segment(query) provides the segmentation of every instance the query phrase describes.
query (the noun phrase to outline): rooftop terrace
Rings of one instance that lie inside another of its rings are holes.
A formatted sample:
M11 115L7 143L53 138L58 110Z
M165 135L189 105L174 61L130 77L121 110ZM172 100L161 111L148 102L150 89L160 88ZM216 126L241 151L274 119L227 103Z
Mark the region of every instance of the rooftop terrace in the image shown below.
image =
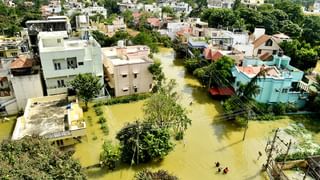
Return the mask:
M28 99L24 114L23 116L18 118L12 137L13 140L21 139L25 136L35 135L44 136L48 138L54 138L71 135L73 133L69 130L75 130L85 128L85 123L78 123L82 116L82 111L80 107L76 103L68 104L68 102L65 95L58 95L54 96L50 96Z

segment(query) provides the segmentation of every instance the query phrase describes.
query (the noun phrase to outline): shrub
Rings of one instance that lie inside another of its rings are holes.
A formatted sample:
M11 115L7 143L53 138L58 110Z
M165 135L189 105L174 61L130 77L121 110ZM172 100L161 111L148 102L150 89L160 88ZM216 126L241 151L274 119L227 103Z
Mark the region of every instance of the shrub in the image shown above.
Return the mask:
M106 122L106 118L104 117L99 117L99 121L98 122L102 124Z
M101 127L101 129L105 135L108 135L109 133L109 129L106 123L102 123L100 129Z
M92 138L92 140L97 140L98 138L95 134Z
M120 150L118 146L114 146L110 141L105 141L103 145L103 150L100 155L101 166L103 167L107 167L108 169L113 170L116 166L116 165L120 158Z
M101 101L97 103L94 105L95 109L102 105L102 104L107 105L119 104L124 103L128 103L141 100L145 99L151 96L151 94L149 93L145 93L143 94L136 94L125 96L112 98L107 100L103 102Z
M272 105L272 110L275 115L282 115L286 113L286 105L282 103L279 103Z
M102 107L95 107L94 109L97 116L99 116L103 114L103 112L101 108Z
M134 179L137 180L177 180L179 179L175 176L171 174L164 170L159 170L155 172L151 172L150 170L145 169L141 171L140 170L137 174L136 172Z

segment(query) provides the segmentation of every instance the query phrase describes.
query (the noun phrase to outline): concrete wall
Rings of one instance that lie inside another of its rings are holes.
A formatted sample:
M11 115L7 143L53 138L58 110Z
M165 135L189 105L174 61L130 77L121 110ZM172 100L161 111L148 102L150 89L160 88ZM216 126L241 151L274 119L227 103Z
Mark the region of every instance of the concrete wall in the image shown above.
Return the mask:
M153 81L152 76L153 75L149 72L148 67L153 63L149 62L145 63L135 64L119 66L114 67L114 80L110 80L115 82L115 96L121 96L139 93L149 92L150 88L150 84L151 86ZM137 88L137 92L135 92L135 87ZM135 73L137 74L135 79ZM127 75L124 78L123 75ZM123 90L126 89L128 90Z
M14 76L11 79L12 84L17 101L18 107L20 109L24 109L27 103L28 98L41 97L43 96L43 88L41 82L40 74L34 74L34 75Z

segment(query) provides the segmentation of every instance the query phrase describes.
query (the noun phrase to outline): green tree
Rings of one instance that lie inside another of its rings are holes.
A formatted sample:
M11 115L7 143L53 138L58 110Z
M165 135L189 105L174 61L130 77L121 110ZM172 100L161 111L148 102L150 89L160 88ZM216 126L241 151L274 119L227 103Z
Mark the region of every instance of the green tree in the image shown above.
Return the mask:
M203 21L207 21L210 27L212 27L216 28L221 26L226 27L231 26L236 22L237 18L233 11L229 9L221 8L214 8L210 9L206 9L203 13L201 17L201 18Z
M73 89L77 90L77 94L85 103L86 110L88 107L88 102L98 95L101 90L102 90L103 86L100 82L101 81L99 77L94 76L91 74L78 74L70 83Z
M149 71L153 76L154 83L153 87L152 92L157 92L162 86L163 81L165 78L165 76L163 72L162 71L161 62L158 60L154 60L154 63L149 66L148 69Z
M313 45L318 45L320 41L320 31L317 29L320 29L320 17L316 16L306 16L304 19L302 29L303 27L303 31L302 34L301 39Z
M225 86L229 86L229 81L232 81L232 77L231 70L233 66L234 68L234 61L231 57L223 56L215 62L211 63L207 66L205 66L201 68L196 69L193 73L199 80L202 84L210 88L213 86L219 86L217 87Z
M134 179L137 180L177 180L179 179L175 176L164 170L159 170L155 172L153 172L147 169L144 169L136 173Z
M126 11L122 12L122 15L124 19L124 22L129 26L131 26L134 20L134 18L132 12L133 11L128 10L124 10Z
M121 151L121 160L126 163L133 164L138 164L161 159L165 157L173 148L173 144L170 140L170 134L168 129L164 128L158 128L154 127L151 123L143 122L136 121L136 122L128 124L124 127L117 133L116 138L120 141Z
M281 32L291 37L292 38L300 38L302 33L302 28L297 24L293 23L289 20L286 21L285 20L281 29Z
M98 3L106 8L107 10L108 15L115 14L120 14L120 8L118 4L117 0L99 0Z
M165 84L158 92L154 94L148 99L144 105L144 116L145 120L160 128L171 129L176 133L176 138L181 139L185 130L186 130L191 123L191 119L188 118L186 114L187 114L186 110L178 103L179 97L177 93L173 91L176 85L175 80L170 80L169 83Z
M277 1L274 5L275 9L279 9L285 12L288 16L289 20L290 20L295 23L299 24L303 19L303 14L302 10L301 5L295 3L289 0L283 0L281 1Z
M56 147L51 145L48 141L41 138L35 137L26 137L22 139L17 141L3 141L0 145L0 174L3 179L87 179L83 172L80 163L72 158L72 153L66 153L60 150Z
M151 33L146 32L142 32L140 33L134 37L132 38L132 42L137 45L146 45L150 47L151 51L152 52L154 53L159 51L158 46L156 43L157 41L156 42L154 38Z
M119 161L121 156L120 149L118 146L112 145L111 141L105 141L103 145L103 147L102 151L100 155L100 159L101 165L102 167L106 167L111 170L113 170L116 166L117 162Z

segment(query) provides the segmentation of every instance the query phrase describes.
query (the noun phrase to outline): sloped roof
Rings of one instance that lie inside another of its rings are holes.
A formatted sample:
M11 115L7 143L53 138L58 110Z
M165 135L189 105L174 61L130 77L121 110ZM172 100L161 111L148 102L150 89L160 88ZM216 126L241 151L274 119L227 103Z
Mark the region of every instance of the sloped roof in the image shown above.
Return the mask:
M29 58L23 55L20 55L20 56L13 61L12 61L10 65L10 69L28 68L32 67L33 63L32 59Z
M267 52L265 53L259 57L262 61L265 61L270 59L271 57L272 59L272 55L269 53Z
M264 43L272 37L268 35L263 35L261 36L253 42L254 48L256 48L263 44Z
M215 61L222 57L223 55L219 50L215 51L211 50L213 49L207 48L204 50L204 53L205 59Z
M159 18L151 17L153 18L148 18L147 21L148 23L155 27L160 27L160 23L161 25L160 20Z

